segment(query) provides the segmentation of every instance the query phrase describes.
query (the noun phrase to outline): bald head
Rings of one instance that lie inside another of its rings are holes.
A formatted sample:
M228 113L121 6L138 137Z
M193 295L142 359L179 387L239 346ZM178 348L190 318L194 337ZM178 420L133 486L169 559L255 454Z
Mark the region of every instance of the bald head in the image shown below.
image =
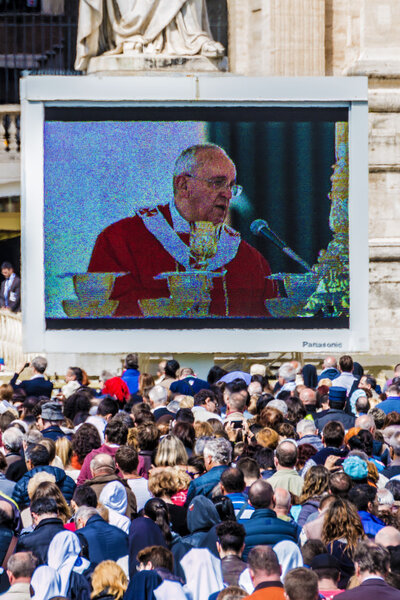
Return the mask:
M248 497L251 504L255 509L262 508L273 508L275 503L274 502L274 494L272 486L266 481L262 479L259 479L250 486L249 493Z
M11 519L13 519L14 513L13 514L13 509L10 503L6 501L0 500L0 510L1 510Z
M313 390L309 388L303 388L300 392L299 396L301 401L305 407L308 406L315 406L317 401L316 396L316 392Z
M90 469L92 473L93 477L103 474L112 474L115 470L115 464L114 460L111 455L101 453L96 455L90 462Z
M400 546L400 531L395 528L396 527L391 526L387 526L382 528L375 536L375 542L385 547L394 546Z
M333 356L326 356L323 363L323 367L324 369L331 368L337 368L337 361L335 357Z
M288 511L290 509L291 503L291 496L288 490L281 488L276 488L274 493L275 499L276 509L283 509Z
M358 417L355 422L355 427L357 427L363 430L374 432L376 428L375 423L375 422L372 416L367 414L365 414Z

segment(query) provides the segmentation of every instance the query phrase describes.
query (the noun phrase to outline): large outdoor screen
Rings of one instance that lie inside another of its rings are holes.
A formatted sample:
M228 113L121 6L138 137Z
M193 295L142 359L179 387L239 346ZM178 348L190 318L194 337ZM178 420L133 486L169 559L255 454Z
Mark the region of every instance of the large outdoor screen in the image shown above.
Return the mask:
M111 320L113 327L261 327L311 327L348 327L349 309L348 170L348 112L347 108L189 107L157 108L49 108L45 110L44 151L45 306L47 327L104 327Z
M25 350L55 352L208 352L325 351L364 350L368 348L368 151L367 81L362 78L252 78L218 75L107 77L27 77L22 80L22 292Z

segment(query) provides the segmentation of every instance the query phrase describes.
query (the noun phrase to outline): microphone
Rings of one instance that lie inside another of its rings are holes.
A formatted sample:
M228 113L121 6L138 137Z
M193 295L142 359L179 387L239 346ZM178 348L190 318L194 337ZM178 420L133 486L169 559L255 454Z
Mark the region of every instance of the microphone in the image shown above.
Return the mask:
M266 221L262 219L256 219L251 223L250 230L254 235L262 235L268 239L273 243L288 256L299 264L307 271L312 271L312 269L307 262L297 255L292 249L287 246L285 242L281 240L277 234L271 229Z

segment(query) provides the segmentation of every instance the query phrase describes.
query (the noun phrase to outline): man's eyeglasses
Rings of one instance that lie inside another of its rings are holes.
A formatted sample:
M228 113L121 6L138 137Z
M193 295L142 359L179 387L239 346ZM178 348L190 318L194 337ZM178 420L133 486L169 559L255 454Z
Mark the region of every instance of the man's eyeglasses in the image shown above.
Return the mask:
M186 174L186 176L191 178L200 180L205 182L216 191L220 191L230 189L232 197L236 197L240 196L243 190L243 187L239 185L230 183L224 178L219 178L215 179L211 178L203 178L189 174Z

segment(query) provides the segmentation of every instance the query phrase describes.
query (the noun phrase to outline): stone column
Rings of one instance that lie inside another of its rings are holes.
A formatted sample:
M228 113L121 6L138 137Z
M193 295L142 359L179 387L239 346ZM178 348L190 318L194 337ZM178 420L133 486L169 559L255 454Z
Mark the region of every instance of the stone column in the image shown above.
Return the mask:
M321 76L325 74L325 0L249 0L245 2L238 0L230 0L228 5L229 9L230 43L230 59L231 71L248 75L307 76Z
M396 0L362 0L361 11L361 25L360 56L346 72L350 75L366 75L370 77L386 78L400 77L400 2Z

